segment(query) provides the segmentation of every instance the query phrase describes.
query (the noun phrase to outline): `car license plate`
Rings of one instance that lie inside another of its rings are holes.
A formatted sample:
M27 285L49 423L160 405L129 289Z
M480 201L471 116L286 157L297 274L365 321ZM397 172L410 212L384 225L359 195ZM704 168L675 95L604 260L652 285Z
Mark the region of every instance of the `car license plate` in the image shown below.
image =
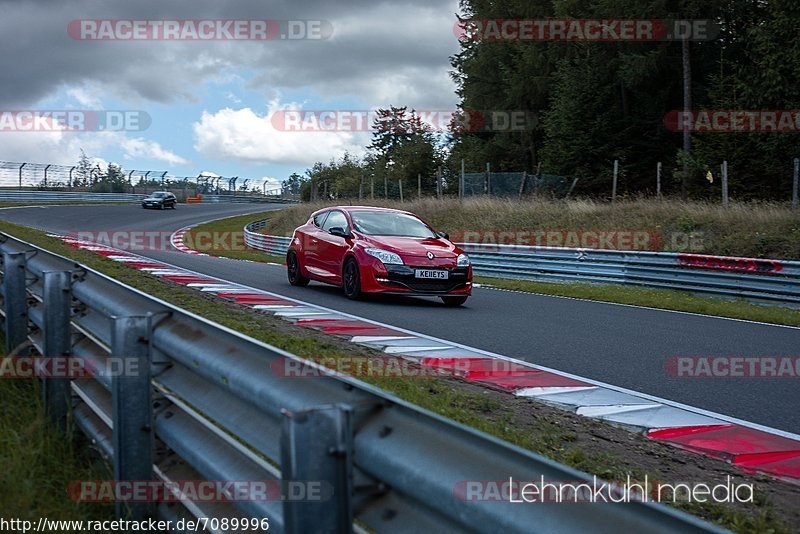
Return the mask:
M450 277L448 271L442 270L426 270L416 269L415 272L415 277L421 279L429 279L446 280Z

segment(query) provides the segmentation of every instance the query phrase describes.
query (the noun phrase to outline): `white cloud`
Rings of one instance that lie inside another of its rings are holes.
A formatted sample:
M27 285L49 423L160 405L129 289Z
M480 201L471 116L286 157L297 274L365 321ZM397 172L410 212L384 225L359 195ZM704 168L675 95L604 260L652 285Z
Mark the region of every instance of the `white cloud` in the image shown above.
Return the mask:
M16 161L38 163L48 163L64 165L74 165L80 156L81 148L89 155L102 152L105 147L112 146L120 142L121 134L113 132L63 132L59 131L43 132L0 132L0 159L12 159Z
M171 151L165 149L158 143L154 141L141 138L124 139L120 144L125 153L124 157L127 159L139 159L144 158L162 161L170 165L187 165L189 161Z
M98 110L103 109L100 98L89 89L85 87L74 87L76 88L71 88L67 91L67 95L77 101L83 109Z
M235 104L238 104L242 102L241 98L240 98L230 91L225 92L225 98L229 100Z
M196 151L207 157L222 161L235 161L255 163L290 164L309 165L316 161L325 161L340 157L346 151L360 156L363 152L369 134L348 132L293 132L277 130L271 122L272 114L280 109L300 109L301 105L295 104L280 105L272 101L266 114L260 114L248 107L235 110L228 108L221 109L215 113L204 111L200 121L193 124Z

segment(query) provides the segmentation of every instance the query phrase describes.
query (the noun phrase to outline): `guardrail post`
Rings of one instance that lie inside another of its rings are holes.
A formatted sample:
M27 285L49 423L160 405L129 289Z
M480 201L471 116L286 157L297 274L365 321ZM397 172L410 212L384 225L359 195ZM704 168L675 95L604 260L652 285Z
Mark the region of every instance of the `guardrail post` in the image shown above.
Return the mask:
M26 257L25 253L3 253L4 268L3 285L5 321L6 353L9 354L26 340L28 331L26 285Z
M154 438L152 428L152 412L150 374L150 316L131 316L113 318L111 356L118 360L117 369L122 369L112 376L112 403L113 425L114 481L153 481ZM150 502L116 502L116 513L118 518L140 520L155 516L155 505Z
M48 271L43 274L43 302L44 334L43 355L44 359L55 359L62 360L70 355L71 348L70 325L71 289L71 271ZM70 405L70 376L44 378L43 386L43 397L45 409L53 423L64 432L67 427L67 417ZM60 364L56 368L68 368Z
M283 490L290 493L284 496L284 526L287 533L304 533L309 532L342 533L352 532L353 517L352 502L352 407L339 404L295 412L284 411L281 441L281 465ZM305 491L293 490L295 484Z

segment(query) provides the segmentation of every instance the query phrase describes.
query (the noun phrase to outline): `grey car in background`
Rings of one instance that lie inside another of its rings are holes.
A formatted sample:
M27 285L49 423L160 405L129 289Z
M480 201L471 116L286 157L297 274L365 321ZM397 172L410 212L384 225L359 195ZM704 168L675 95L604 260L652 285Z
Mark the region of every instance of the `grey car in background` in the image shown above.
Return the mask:
M146 198L142 200L142 207L146 209L149 208L164 209L169 208L174 209L176 208L177 200L176 196L172 193L167 191L155 191Z

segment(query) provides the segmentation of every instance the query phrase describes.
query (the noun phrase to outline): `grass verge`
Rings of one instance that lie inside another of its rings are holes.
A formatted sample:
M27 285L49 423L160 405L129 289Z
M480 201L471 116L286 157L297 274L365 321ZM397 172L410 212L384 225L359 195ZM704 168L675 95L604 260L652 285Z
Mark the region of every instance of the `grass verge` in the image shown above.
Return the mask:
M285 257L273 255L245 247L243 227L255 221L268 218L274 215L274 211L267 212L258 213L221 219L202 224L192 228L184 236L184 244L195 250L216 256L234 259L284 264ZM219 239L217 247L212 237L216 235Z
M69 498L66 489L69 483L76 480L95 480L108 478L108 468L86 449L87 441L76 431L76 442L65 438L46 418L41 398L40 383L35 380L0 380L0 487L0 511L6 520L13 518L36 522L41 516L53 520L114 519L114 504L102 503L78 503ZM5 340L0 338L0 346L5 346Z
M633 433L536 402L454 380L373 378L365 380L419 406L565 464L606 479L625 480L626 475L640 480L646 475L652 480L689 482L693 480L720 483L726 475L755 484L757 499L756 504L742 505L707 504L701 505L679 502L674 505L741 533L770 532L791 532L786 525L800 523L800 511L790 505L800 497L800 489L774 480L743 474L719 461L691 455ZM73 259L149 294L250 336L304 357L376 356L373 351L352 345L348 341L295 325L268 314L254 313L252 309L219 300L212 296L161 280L89 252L75 249L36 230L2 222L1 229L19 238ZM26 474L19 470L11 481L16 484L25 483Z

